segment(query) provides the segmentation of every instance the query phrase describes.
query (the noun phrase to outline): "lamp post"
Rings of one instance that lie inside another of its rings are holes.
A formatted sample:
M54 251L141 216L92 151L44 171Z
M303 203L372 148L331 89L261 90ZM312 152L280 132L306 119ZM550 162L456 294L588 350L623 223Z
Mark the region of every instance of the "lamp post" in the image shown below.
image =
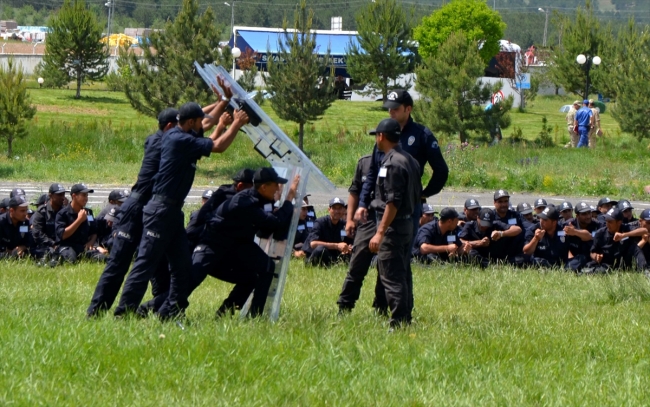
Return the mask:
M590 81L590 71L593 65L597 66L601 64L602 60L599 56L593 56L586 54L579 54L576 58L576 62L581 66L584 71L585 69L586 77L586 82L585 87L584 100L588 99L589 93L589 89L591 84Z
M241 55L241 51L236 45L236 34L234 28L234 11L235 3L236 2L232 1L232 5L227 2L224 2L224 5L231 7L231 32L233 36L233 47L231 51L233 59L233 79L236 79L236 59Z
M543 40L543 47L546 47L547 43L547 37L548 21L550 8L549 10L548 6L546 10L539 8L537 9L541 12L543 12L546 14L545 19L544 33Z

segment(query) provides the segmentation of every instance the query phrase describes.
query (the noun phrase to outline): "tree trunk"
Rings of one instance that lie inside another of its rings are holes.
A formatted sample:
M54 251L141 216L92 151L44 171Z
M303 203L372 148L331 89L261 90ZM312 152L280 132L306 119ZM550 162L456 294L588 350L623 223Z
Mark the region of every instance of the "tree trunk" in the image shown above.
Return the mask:
M7 158L11 158L13 154L12 148L12 144L13 138L12 136L8 136L7 138L8 146Z
M77 69L77 87L75 99L80 99L81 78L81 70L79 69Z
M467 135L462 131L460 131L459 134L460 142L463 143L467 141Z
M303 146L304 130L304 123L299 123L299 149L304 152Z

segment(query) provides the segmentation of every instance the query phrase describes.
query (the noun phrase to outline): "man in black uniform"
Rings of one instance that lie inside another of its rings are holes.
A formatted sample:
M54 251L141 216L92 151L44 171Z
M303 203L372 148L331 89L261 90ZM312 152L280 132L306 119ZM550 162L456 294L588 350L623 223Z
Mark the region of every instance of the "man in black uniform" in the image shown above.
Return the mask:
M197 219L200 209L200 208L196 210L191 212L188 223L186 227L186 232L190 246L190 251L192 251L198 242L198 238L202 230L202 225L200 226L197 225ZM201 208L206 204L213 194L213 190L207 189L202 193L201 204Z
M650 262L650 209L645 209L641 214L639 219L640 227L646 230L638 244L642 251L647 263ZM650 277L647 271L648 265L646 265L646 276Z
M524 202L517 205L517 212L521 215L523 223L523 227L524 231L526 231L537 223L532 213L533 209L528 203Z
M488 208L482 208L476 221L467 222L459 234L462 244L469 244L469 259L485 269L489 265L491 260L502 258L502 253L495 251L495 245L491 243L496 242L505 237L513 237L519 234L515 225L509 225L497 220L494 211Z
M69 263L75 263L78 259L85 258L102 262L106 260L106 250L94 248L97 236L97 227L92 210L85 208L88 201L88 194L95 191L88 188L83 184L76 184L71 187L71 200L69 205L63 208L57 213L55 221L56 244L58 247L55 254L60 258L52 261L50 265L53 266L57 265L61 259Z
M117 207L118 209L125 202L129 194L129 190L114 190L110 192L108 199L108 203L97 216L97 220L103 219L110 210Z
M498 259L505 260L514 265L523 265L524 259L522 254L525 237L523 219L520 214L510 209L509 192L502 189L494 192L494 203L496 220L502 223L510 226L508 233L504 234L505 239L494 240L491 246L491 255Z
M577 272L583 268L591 260L590 255L590 251L595 234L599 227L598 223L592 219L592 210L590 206L584 202L580 202L575 207L575 218L565 224L563 229L566 234L566 241L569 246L569 259L566 265L566 269Z
M464 204L463 213L459 215L459 227L463 227L466 222L472 221L476 221L478 217L481 207L480 203L475 198L468 198Z
M250 310L251 316L262 315L274 271L274 263L254 241L256 232L262 231L266 234L288 229L293 213L293 206L291 202L295 197L299 181L299 175L293 180L284 202L276 212L272 210L276 194L280 189L280 184L286 184L289 180L279 177L274 168L261 168L255 172L253 189L247 189L226 200L217 210L207 224L201 239L194 252L191 279L187 293L188 296L201 284L207 275L235 284L234 288L217 311L217 316L221 316L243 306L254 289L254 294Z
M535 225L526 231L523 253L530 257L530 261L534 266L543 267L563 267L566 263L568 259L569 246L566 240L566 233L558 227L558 222L560 218L560 214L556 208L552 207L548 207L538 214L540 221L540 225Z
M48 260L53 253L56 246L56 241L55 222L57 213L63 208L65 196L66 190L61 184L55 183L49 186L49 199L46 204L39 207L31 219L32 227L32 235L35 247L33 251L34 258Z
M631 203L627 200L620 200L617 205L618 209L622 212L623 216L623 223L630 225L630 227L634 229L640 227L640 223L638 219L634 218L633 210L634 208Z
M595 274L606 273L613 269L621 269L634 267L634 262L640 270L645 270L647 266L646 260L640 247L632 241L631 237L643 237L646 231L640 228L632 231L628 225L623 224L623 215L618 208L613 208L604 214L607 225L596 232L591 250L591 260L582 271L585 274Z
M185 228L182 207L194 180L197 160L214 152L224 152L231 144L240 128L248 122L248 117L244 111L238 109L231 127L224 133L220 135L218 126L208 139L203 137L203 119L207 116L198 104L189 102L179 108L179 125L166 132L162 139L160 149L160 166L154 180L151 200L143 207L143 232L136 259L131 272L125 282L119 304L115 311L116 316L136 311L146 291L149 280L153 277L160 262L166 258L169 264L171 273L169 296L158 313L162 318L172 317L186 305L177 301L185 292L191 265L191 256Z
M345 207L345 202L336 196L329 201L329 215L319 218L314 222L314 226L303 245L303 250L306 254L305 263L314 266L322 266L327 267L338 261L346 261L351 251L352 246L345 241L346 236L345 225L343 222Z
M412 317L412 299L408 275L413 237L414 219L413 215L420 206L421 172L418 162L401 148L400 143L401 127L399 122L393 119L383 119L371 134L375 136L377 149L385 154L377 172L375 198L371 204L377 215L377 231L369 243L370 252L377 253L378 259L377 263L379 275L385 291L386 299L391 312L390 321L391 329L397 328L405 324L410 324ZM419 222L419 214L415 220Z
M605 198L600 199L597 205L597 208L600 213L598 214L597 218L600 224L604 227L606 222L605 215L609 210L617 205L619 201L614 201L607 197L603 197Z
M535 200L534 207L535 215L536 215L542 212L548 205L546 200L542 198L537 198L539 199Z
M445 208L440 212L438 221L433 221L421 227L416 236L412 251L414 258L423 263L429 263L437 261L447 262L457 260L470 250L469 244L461 242L458 236L461 230L458 226L458 213L452 208Z
M296 230L294 237L293 244L293 256L297 258L304 258L306 254L302 249L302 247L308 236L310 231L306 226L308 211L309 203L303 200Z
M560 212L561 217L560 222L563 227L564 223L568 222L573 219L573 207L570 201L565 201L558 207L558 211Z
M422 205L421 216L419 222L419 226L420 228L429 223L435 220L435 213L436 213L434 209L431 205L424 203Z
M16 195L10 199L8 212L0 215L0 259L7 258L21 258L29 255L32 244L29 229L29 222L27 218L27 211L29 204L24 195Z
M9 202L10 198L5 198L1 200L0 201L0 214L3 214L7 212L9 206Z

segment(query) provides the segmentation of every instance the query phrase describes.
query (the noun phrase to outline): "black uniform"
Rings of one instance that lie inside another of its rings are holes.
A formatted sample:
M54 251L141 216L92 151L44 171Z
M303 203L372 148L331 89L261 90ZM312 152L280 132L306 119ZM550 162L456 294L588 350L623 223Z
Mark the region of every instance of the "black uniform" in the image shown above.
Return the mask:
M323 246L311 247L311 241L320 241L328 243L339 243L344 241L345 237L345 223L342 219L333 225L330 215L316 219L314 226L303 244L303 250L306 254L305 263L312 265L328 266L339 260L345 260L345 257L337 250L330 250Z
M32 226L32 236L34 244L34 256L39 258L53 253L53 249L56 244L56 240L55 225L56 215L60 210L56 212L48 201L47 204L40 206L30 219Z
M303 220L299 220L294 237L293 244L293 250L303 250L303 245L307 238L311 230L307 228L307 219Z
M199 210L192 212L187 226L186 231L192 250L198 243L206 223L213 215L214 211L224 202L228 199L234 196L237 192L235 185L231 184L224 185L221 185L201 207Z
M420 168L416 160L409 154L403 151L398 144L385 155L378 172L375 198L372 202L371 206L377 213L379 223L387 205L391 202L397 209L397 213L393 221L388 227L379 247L377 264L380 278L384 287L387 302L391 312L390 326L398 326L404 323L410 323L413 303L410 291L411 287L408 280L408 274L410 259L410 250L413 238L413 223L412 219L415 208L420 206Z
M192 185L196 170L196 163L201 157L210 155L213 147L213 140L188 133L177 127L165 133L161 143L161 156L159 172L154 178L153 196L143 209L143 233L134 265L125 283L119 304L115 311L115 315L121 315L128 311L136 311L146 291L149 280L153 277L160 262L166 257L169 264L171 277L169 296L159 311L160 316L170 316L187 305L177 303L186 290L191 264L191 256L184 226L184 217L182 207Z
M573 257L568 260L566 267L568 269L576 272L583 268L587 263L591 261L590 257L590 253L593 242L593 238L600 227L595 221L591 221L585 229L591 233L592 239L584 242L580 237L566 235L566 242L568 243L570 252ZM572 225L577 230L582 230L577 219L574 219L565 225Z
M603 254L603 260L599 263L593 260L587 264L584 270L589 273L602 273L614 269L633 268L636 261L636 266L640 269L646 269L647 265L643 252L634 241L630 238L617 242L613 240L613 236L606 227L596 230L591 250L591 253ZM626 233L632 230L629 226L622 223L618 233Z
M520 265L524 264L523 248L525 241L526 228L525 228L522 216L517 212L513 210L508 210L506 214L502 217L494 210L496 220L506 225L513 226L519 226L522 231L520 234L514 237L505 237L489 244L492 246L491 255L498 259L507 259L511 264Z
M565 232L558 225L552 237L547 232L538 242L534 252L530 257L530 261L533 265L543 267L562 267L567 263L568 259L569 246ZM526 231L525 238L525 244L530 243L536 233L534 232L542 227L535 226Z
M96 312L110 309L120 289L141 239L143 226L143 207L150 200L152 193L154 176L158 173L160 162L160 149L163 132L160 130L146 138L144 145L144 155L139 173L136 182L132 188L131 193L120 209L117 220L113 227L114 233L113 243L106 266L98 282L87 313L93 316ZM154 290L154 296L160 293ZM166 292L166 287L162 288Z
M450 258L447 252L431 254L426 255L421 253L420 249L423 243L436 246L445 246L450 244L454 244L460 247L462 244L459 237L462 228L457 227L453 230L443 234L439 226L439 221L432 221L421 227L416 236L412 249L412 256L421 262L426 263L437 260L448 262Z
M482 232L479 225L479 221L470 221L465 223L459 235L460 238L466 241L479 241L486 237L490 240L490 244L486 247L475 247L470 250L469 255L470 260L475 262L484 268L488 266L490 261L498 258L495 254L495 245L491 238L492 231L504 231L508 230L510 226L499 221L495 221L485 232Z
M91 236L97 234L97 226L91 209L86 209L87 213L87 220L78 226L74 233L66 239L63 238L65 229L76 221L78 214L72 207L72 205L68 205L60 210L56 216L55 222L56 244L58 247L55 253L62 259L70 263L74 263L81 258L86 258L98 261L106 261L106 256L94 249L86 250L85 246L88 242Z
M32 245L31 236L29 232L29 219L14 225L9 212L7 212L0 215L0 259L5 258L16 257L18 253L12 252L19 246L25 246L28 254Z
M208 222L205 230L193 254L191 280L187 295L200 285L207 275L235 284L235 286L220 308L219 314L237 307L242 307L253 290L255 291L250 310L252 316L259 315L263 310L274 271L274 263L264 251L254 242L255 234L262 229L266 234L288 229L293 213L293 205L287 200L276 212L272 211L273 202L264 198L254 189L246 189L224 202Z

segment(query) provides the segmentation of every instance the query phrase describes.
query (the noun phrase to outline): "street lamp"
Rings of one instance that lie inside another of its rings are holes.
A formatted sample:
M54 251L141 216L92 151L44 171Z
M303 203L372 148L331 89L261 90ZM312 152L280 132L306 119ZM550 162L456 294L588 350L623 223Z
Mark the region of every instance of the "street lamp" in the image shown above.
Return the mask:
M548 20L550 8L549 10L548 8L545 10L541 8L537 8L540 12L544 12L546 14L545 21L544 31L543 42L543 47L546 47L547 42L547 38Z
M588 54L579 54L576 58L576 62L581 66L584 71L585 69L586 77L586 83L585 87L584 100L588 99L589 93L589 89L591 84L590 81L590 71L593 65L597 66L601 64L602 60L599 56L592 56Z
M235 3L236 2L232 1L232 5L227 2L224 2L224 5L231 7L231 32L233 36L233 47L231 51L233 59L233 79L235 79L236 73L236 59L241 55L241 51L236 45L236 36L234 28L234 11Z

